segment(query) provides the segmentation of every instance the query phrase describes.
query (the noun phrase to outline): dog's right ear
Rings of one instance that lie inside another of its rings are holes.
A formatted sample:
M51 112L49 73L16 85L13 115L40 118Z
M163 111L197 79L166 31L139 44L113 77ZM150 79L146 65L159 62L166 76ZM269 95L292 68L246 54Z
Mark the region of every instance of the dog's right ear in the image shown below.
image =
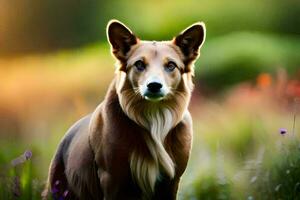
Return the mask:
M173 43L178 46L184 55L187 62L191 61L196 59L199 53L199 51L205 40L206 30L205 25L203 22L199 22L192 25L180 33L178 36L173 39Z
M138 42L138 38L134 35L130 29L120 22L116 20L110 20L107 26L107 38L111 45L112 51L116 58L122 61L126 61L126 54L129 52L130 48Z

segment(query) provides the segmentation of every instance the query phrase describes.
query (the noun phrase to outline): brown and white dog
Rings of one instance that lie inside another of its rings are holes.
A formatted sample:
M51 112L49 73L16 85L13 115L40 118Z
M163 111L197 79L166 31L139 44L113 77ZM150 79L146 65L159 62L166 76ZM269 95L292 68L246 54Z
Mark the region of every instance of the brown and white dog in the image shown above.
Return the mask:
M91 115L86 116L72 126L62 140L51 163L48 180L49 184L47 190L52 191L54 197L67 196L66 199L98 200L153 199L176 199L179 181L186 168L191 149L192 137L192 120L188 110L187 111L193 88L192 80L194 68L194 62L199 54L199 50L205 39L205 26L203 22L196 23L186 29L171 41L141 41L123 24L113 19L107 26L107 36L112 48L112 52L117 61L116 75L109 88L104 100Z

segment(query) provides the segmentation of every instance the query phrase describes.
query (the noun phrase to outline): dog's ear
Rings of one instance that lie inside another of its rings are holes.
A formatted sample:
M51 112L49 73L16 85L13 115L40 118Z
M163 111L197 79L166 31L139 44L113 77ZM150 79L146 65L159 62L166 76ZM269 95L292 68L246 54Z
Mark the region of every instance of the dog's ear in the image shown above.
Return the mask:
M122 61L126 61L126 55L129 51L132 45L133 45L137 44L138 40L138 38L132 33L130 29L120 22L116 20L110 20L107 26L107 38L111 45L112 51L116 58L117 58Z
M199 53L199 49L200 49L205 39L206 31L205 25L203 22L199 22L190 26L173 39L173 43L178 46L183 54L184 54L186 62L192 61L192 60L196 59Z

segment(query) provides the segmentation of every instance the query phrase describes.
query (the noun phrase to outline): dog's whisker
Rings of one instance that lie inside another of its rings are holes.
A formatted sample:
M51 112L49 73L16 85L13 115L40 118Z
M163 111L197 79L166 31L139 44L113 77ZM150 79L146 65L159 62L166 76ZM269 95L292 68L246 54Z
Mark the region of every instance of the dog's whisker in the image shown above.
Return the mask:
M138 87L134 87L133 89L135 93L139 94L139 88Z

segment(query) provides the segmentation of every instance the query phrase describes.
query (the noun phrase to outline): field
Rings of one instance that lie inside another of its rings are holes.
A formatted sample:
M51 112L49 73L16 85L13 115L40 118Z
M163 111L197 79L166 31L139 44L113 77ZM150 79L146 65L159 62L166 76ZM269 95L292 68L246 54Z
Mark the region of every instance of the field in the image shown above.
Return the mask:
M194 82L196 86L190 107L194 123L194 138L192 154L189 164L180 186L179 199L199 199L203 200L226 199L300 199L300 148L299 137L300 131L299 118L300 100L300 89L299 74L288 75L284 68L277 68L270 72L259 72L254 78L231 83L220 91L211 93L212 89L204 89L205 78ZM103 98L114 72L113 59L110 55L108 45L104 44L98 44L88 47L45 54L36 54L13 58L0 59L0 77L1 81L0 106L1 123L0 146L0 199L39 199L46 181L48 167L52 156L62 136L73 123L81 117L91 112ZM197 62L197 68L210 59L204 56L204 61ZM196 75L200 75L206 71L199 70ZM217 87L212 84L211 88Z
M300 199L300 23L300 1L294 0L285 1L279 0L266 1L256 0L216 0L212 1L198 0L150 0L126 0L114 1L102 0L80 1L58 0L0 1L0 194L0 200L18 199L23 200L36 200L40 197L46 182L49 164L60 140L71 125L85 115L92 112L103 99L109 84L114 75L114 62L107 42L105 28L109 19L117 19L127 24L139 38L147 40L170 40L187 26L199 21L205 22L207 30L206 40L201 50L200 58L195 64L195 88L189 109L193 116L194 136L192 154L181 183L178 196L180 200L295 200Z

